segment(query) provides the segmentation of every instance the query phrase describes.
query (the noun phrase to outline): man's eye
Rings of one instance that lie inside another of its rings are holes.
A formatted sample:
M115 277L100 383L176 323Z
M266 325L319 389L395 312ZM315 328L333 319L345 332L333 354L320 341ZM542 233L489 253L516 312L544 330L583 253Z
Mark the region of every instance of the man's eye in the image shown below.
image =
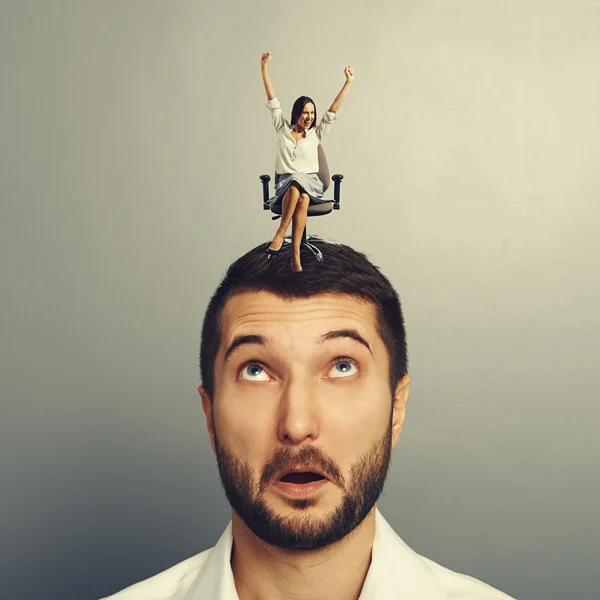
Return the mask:
M347 359L341 359L336 362L329 373L329 377L338 378L348 377L355 374L359 370L354 362Z
M269 378L267 374L264 370L262 366L256 363L251 363L242 368L241 374L242 378L251 381L268 381Z

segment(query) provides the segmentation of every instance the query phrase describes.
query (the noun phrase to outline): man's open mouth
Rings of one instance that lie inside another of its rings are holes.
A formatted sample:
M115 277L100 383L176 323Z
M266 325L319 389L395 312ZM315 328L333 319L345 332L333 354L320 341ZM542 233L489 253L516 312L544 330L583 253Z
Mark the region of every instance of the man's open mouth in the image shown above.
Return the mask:
M285 483L300 484L306 484L325 479L325 477L318 473L312 472L289 472L279 479L280 481Z

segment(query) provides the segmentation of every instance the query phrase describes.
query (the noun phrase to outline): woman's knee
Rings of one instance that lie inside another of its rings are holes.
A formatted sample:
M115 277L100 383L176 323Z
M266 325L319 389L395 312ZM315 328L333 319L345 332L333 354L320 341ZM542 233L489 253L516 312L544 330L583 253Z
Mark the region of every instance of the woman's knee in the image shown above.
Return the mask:
M288 189L288 193L293 196L297 197L300 196L303 191L302 189L296 181L293 181L290 185Z
M290 185L286 191L283 197L284 199L297 198L299 195L299 189L293 185Z
M299 208L305 209L308 207L310 200L309 195L304 192L302 193L301 193L298 199L297 206Z

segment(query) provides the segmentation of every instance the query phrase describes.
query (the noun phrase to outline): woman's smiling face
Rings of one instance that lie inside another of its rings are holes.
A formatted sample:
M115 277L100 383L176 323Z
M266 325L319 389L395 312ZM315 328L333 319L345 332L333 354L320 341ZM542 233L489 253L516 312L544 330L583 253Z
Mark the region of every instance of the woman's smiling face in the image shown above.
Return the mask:
M311 126L314 121L315 115L315 108L313 104L309 102L310 103L305 104L302 112L296 124L297 129L302 130L308 130Z

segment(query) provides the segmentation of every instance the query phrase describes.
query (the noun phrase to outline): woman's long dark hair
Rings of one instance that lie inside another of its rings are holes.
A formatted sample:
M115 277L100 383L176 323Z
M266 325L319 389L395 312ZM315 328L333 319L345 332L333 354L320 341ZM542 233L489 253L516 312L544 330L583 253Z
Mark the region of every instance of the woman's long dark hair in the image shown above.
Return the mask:
M315 112L314 119L309 129L315 127L317 120L317 112L316 105L310 97L306 96L301 96L295 101L293 105L291 119L291 124L294 128L296 124L301 115L306 104L312 103L315 108Z

